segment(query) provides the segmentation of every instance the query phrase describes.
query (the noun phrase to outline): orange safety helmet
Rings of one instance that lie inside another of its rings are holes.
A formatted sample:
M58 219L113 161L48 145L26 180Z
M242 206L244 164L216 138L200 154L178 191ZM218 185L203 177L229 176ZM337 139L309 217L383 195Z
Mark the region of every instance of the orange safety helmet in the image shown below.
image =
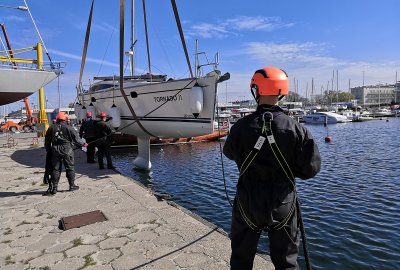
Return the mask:
M250 87L254 97L258 89L258 95L263 96L272 96L287 95L289 90L289 86L288 77L287 73L283 70L275 67L265 67L265 68L257 70L252 77Z
M100 115L100 117L106 117L107 115L107 113L105 112L101 112Z
M88 117L92 117L92 112L87 112L86 116Z
M68 115L64 112L60 112L58 113L56 118L59 120L66 121L68 120Z

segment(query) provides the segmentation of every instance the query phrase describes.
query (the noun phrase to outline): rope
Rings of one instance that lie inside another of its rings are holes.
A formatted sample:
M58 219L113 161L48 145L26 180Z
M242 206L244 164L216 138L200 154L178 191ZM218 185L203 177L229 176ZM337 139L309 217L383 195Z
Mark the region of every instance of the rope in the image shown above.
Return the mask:
M146 7L145 0L142 0L143 10L144 21L145 31L146 43L147 53L148 67L150 78L150 80L152 76L151 67L150 52L149 43L148 35L147 20Z
M189 70L192 78L193 78L193 74L187 49L185 41L181 24L178 11L177 9L176 2L175 0L171 0L171 3L173 8L174 14L179 32L181 40L182 45L184 50L185 55Z
M82 55L81 65L80 69L78 85L77 89L77 93L79 96L79 93L82 89L82 80L85 63L87 54L87 50L89 41L91 26L93 9L94 5L94 0L92 0L91 7L88 20L86 32L85 37L83 50Z
M30 16L34 26L41 41L41 43L42 43L45 50L46 54L48 57L51 64L52 66L53 64L53 63L50 56L48 51L45 45L41 35L38 29L33 17L31 13L28 5L27 4L26 0L24 0L24 3L27 8L27 10Z

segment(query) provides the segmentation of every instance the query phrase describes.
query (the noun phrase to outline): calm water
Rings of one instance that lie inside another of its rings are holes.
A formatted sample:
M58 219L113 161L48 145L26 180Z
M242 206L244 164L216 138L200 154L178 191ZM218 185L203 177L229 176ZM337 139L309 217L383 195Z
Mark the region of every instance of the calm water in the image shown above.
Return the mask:
M388 122L384 120L374 120L369 122L329 125L328 130L333 139L333 143L325 143L324 138L327 134L327 128L317 125L307 125L317 142L322 156L322 170L315 178L305 181L298 181L298 191L302 204L302 209L313 269L399 269L400 257L400 138L400 118L389 118ZM132 161L136 154L136 149L114 151L113 155L115 164L122 173L139 181L159 192L172 195L174 201L230 232L231 209L225 197L221 163L220 146L219 142L208 142L188 145L152 146L151 155L153 170L151 174L145 174L132 170ZM234 163L224 157L225 174L229 196L233 200L238 171ZM258 248L268 254L267 239L263 238ZM301 264L304 270L303 258L300 258Z

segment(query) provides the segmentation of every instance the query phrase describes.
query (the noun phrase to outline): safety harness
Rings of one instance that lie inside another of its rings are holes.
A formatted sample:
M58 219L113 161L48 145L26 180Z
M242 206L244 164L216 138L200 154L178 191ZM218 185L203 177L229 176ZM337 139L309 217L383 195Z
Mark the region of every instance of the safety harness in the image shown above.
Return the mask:
M282 221L277 224L273 226L269 226L261 227L254 224L251 220L246 214L244 210L240 201L239 196L236 197L237 202L240 213L242 217L249 227L255 231L260 232L263 230L271 231L269 230L278 230L284 227L287 223L295 211L296 207L296 203L297 197L295 179L289 165L288 165L276 142L271 128L273 119L273 114L270 112L266 112L262 114L263 127L262 127L261 134L253 148L247 156L240 168L240 177L245 173L256 157L262 148L262 147L267 139L271 150L281 167L285 174L293 189L294 194L290 209L288 214Z

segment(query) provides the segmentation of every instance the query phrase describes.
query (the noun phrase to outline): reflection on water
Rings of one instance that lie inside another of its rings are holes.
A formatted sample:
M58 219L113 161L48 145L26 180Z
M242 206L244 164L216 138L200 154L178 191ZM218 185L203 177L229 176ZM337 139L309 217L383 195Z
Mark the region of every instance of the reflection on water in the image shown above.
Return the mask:
M390 118L388 122L379 120L361 123L351 123L331 125L327 128L317 125L307 125L318 143L322 158L322 170L313 180L297 181L309 246L309 250L314 269L397 269L400 261L400 233L397 229L400 225L399 183L400 179L400 137L400 118ZM117 167L122 173L135 179L158 192L170 194L176 202L229 232L231 210L225 195L221 166L220 142L209 142L184 145L156 146L151 148L151 157L153 168L152 174L132 170L132 161L136 155L136 149L114 151L113 156ZM235 164L224 157L225 174L228 192L231 200L234 196L238 172ZM266 240L262 239L259 247L261 251L267 251ZM333 137L333 143L324 143L324 137L328 134Z

